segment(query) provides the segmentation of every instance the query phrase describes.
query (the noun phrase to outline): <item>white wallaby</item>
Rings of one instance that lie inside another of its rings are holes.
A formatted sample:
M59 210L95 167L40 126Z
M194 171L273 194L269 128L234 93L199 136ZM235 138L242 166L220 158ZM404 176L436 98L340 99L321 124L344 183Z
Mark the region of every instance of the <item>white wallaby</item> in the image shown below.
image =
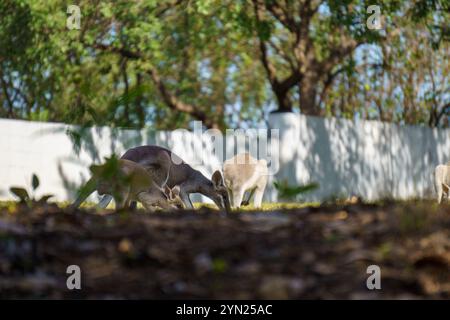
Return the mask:
M192 202L188 196L192 193L199 193L204 195L213 200L219 208L230 211L230 204L227 189L224 184L222 174L218 170L213 173L211 180L207 178L199 171L194 169L180 158L169 150L158 146L148 145L132 148L125 152L121 159L126 159L141 164L154 177L157 184L169 186L171 188L177 185L180 187L180 196L186 207L193 208ZM106 207L113 197L107 195L103 197L99 204L101 207Z
M223 167L223 169L225 184L229 190L233 208L238 208L242 205L247 205L254 193L254 207L261 207L262 200L268 177L267 161L263 159L259 160L254 158L248 153L243 153L237 155L232 158L225 161ZM247 201L242 202L246 191L250 192Z
M441 203L444 195L446 195L446 199L450 198L450 162L446 163L448 164L442 165L443 164L436 166L436 167L434 171L435 179L435 187L437 194L438 199L438 203Z
M179 196L180 188L177 186L173 188L165 187L164 189L157 185L151 175L141 165L128 160L120 159L113 163L108 163L101 165L92 165L90 168L92 176L81 190L76 200L71 206L76 208L93 192L97 190L99 194L112 194L116 203L116 208L127 208L131 201L139 201L148 210L153 210L157 207L165 209L175 209L185 207Z

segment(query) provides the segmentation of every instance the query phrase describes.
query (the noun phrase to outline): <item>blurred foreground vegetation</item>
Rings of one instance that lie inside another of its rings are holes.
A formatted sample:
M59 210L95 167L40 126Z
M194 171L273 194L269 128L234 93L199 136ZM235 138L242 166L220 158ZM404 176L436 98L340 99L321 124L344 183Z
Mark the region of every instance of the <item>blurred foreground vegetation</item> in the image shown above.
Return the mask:
M385 201L377 204L351 203L339 203L299 208L236 212L228 216L205 207L195 211L161 212L146 214L142 211L123 211L84 209L71 210L52 204L37 204L30 209L26 204L3 203L0 212L0 298L191 298L229 298L287 299L291 298L334 299L416 299L423 298L450 299L450 205L439 206L433 201L409 201ZM69 291L66 287L66 267L73 264L79 265L82 271L82 290ZM367 290L367 266L376 264L381 268L381 290Z

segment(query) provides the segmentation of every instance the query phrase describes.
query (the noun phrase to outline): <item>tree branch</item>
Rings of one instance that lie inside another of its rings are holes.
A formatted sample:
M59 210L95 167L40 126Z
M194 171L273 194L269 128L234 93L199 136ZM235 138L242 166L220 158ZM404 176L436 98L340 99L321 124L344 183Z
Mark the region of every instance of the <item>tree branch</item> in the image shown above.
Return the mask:
M269 81L270 82L272 86L274 86L278 84L278 80L276 76L276 72L275 68L270 61L268 57L267 50L267 46L264 40L260 37L258 32L259 47L261 55L261 59L263 66L266 71ZM258 24L261 23L262 19L262 9L260 1L256 0L253 1L256 19Z
M159 91L164 102L170 109L177 111L186 113L203 122L204 125L209 128L215 128L216 124L207 115L207 114L198 108L190 104L185 103L178 99L175 95L170 92L162 80L156 68L151 68L145 71L150 75L153 82ZM97 43L94 44L94 48L107 52L115 53L132 60L141 60L145 59L144 55L140 52L133 51L123 48L119 48Z

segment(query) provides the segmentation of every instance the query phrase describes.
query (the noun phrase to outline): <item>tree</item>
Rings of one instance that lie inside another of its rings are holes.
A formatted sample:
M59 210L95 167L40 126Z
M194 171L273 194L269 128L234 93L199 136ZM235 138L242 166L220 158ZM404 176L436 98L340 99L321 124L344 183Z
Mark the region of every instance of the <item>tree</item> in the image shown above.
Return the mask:
M79 1L81 12L81 30L67 30L67 4L60 0L39 1L5 0L0 3L0 117L48 121L59 121L87 126L102 125L138 128L149 126L156 129L170 129L189 126L190 120L202 120L205 126L224 129L228 126L254 125L261 121L275 102L277 111L290 111L298 109L305 114L368 118L407 123L420 123L436 126L448 125L448 27L448 3L437 0L422 0L413 2L392 0L380 3L383 20L383 30L369 30L366 26L368 2L353 0L170 0L166 1L148 0L136 2L124 1ZM380 53L379 60L366 59L363 54L371 48ZM426 88L427 93L414 94Z
M319 115L323 113L320 107L321 102L335 77L343 70L338 68L344 61L351 56L355 49L365 43L379 41L380 37L378 33L367 29L365 25L365 6L356 1L317 1L313 0L289 1L252 0L254 12L256 30L259 41L260 58L278 105L278 111L293 111L293 88L297 88L297 94L300 109L304 114L313 115Z
M191 119L202 120L205 126L224 129L235 116L229 109L238 103L244 120L254 120L254 112L245 115L247 109L262 105L265 100L264 80L257 65L252 59L254 49L247 46L246 38L235 32L234 15L240 10L233 2L223 5L218 1L168 1L164 2L149 0L136 3L127 1L80 1L81 18L81 30L67 30L66 25L66 3L59 0L29 3L21 0L8 0L0 5L0 32L3 36L1 41L16 41L11 35L20 34L28 30L27 50L22 50L19 55L8 47L20 48L20 41L2 46L2 78L8 94L0 96L2 103L2 114L17 118L38 119L88 125L104 125L138 127L149 124L156 128L171 128L187 126ZM29 24L22 23L19 17L23 10L29 17ZM16 86L23 83L29 86ZM20 79L9 79L13 76Z
M421 19L415 19L416 10L414 5L405 4L400 11L406 13L396 17L395 21L385 25L385 35L383 41L371 46L363 46L354 54L358 59L353 58L348 60L340 67L344 69L336 78L323 102L323 107L327 115L350 118L351 119L357 115L362 118L379 120L404 124L422 124L434 127L448 127L450 114L449 80L449 44L442 36L440 42L436 42L435 31L429 27L431 21L435 22L439 20L433 7L429 7L430 17Z
M152 108L156 114L152 122L156 124L170 125L174 127L186 126L189 119L201 120L206 127L225 129L226 125L225 107L238 101L250 103L257 100L261 93L256 86L251 90L240 90L230 91L229 87L234 83L244 84L243 89L255 82L245 73L244 64L251 65L240 45L245 39L232 31L232 25L223 23L234 10L232 2L223 7L219 5L219 1L167 1L162 5L156 1L148 1L137 4L126 1L118 1L108 4L102 3L98 8L102 15L92 20L92 24L85 23L79 40L86 49L93 49L96 55L106 55L113 59L117 58L123 64L128 66L127 72L122 69L123 74L139 74L141 79L150 80L152 102L157 106ZM125 80L132 77L123 76L124 94L128 94L131 83ZM236 69L236 64L243 66ZM171 111L168 118L167 109Z

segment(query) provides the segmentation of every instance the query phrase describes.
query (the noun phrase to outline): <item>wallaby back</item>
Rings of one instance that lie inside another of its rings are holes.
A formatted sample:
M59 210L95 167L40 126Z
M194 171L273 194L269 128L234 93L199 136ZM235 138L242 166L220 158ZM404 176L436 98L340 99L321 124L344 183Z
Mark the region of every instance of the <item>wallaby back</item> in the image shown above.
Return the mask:
M141 146L129 149L122 155L121 159L129 160L138 163L144 167L154 178L155 183L162 187L166 184L171 187L178 185L186 181L195 170L187 164L180 158L167 149L162 147L151 145L147 145L145 146Z
M253 185L259 177L268 173L267 167L267 163L265 159L259 160L254 158L248 153L243 153L235 156L225 161L223 167L224 176L225 182L230 189L237 188L247 185Z
M235 208L248 204L250 198L254 195L254 203L255 207L261 207L263 195L267 183L268 169L266 160L259 160L254 158L248 153L242 153L244 154L239 154L224 162L223 169L225 183L229 190L232 199L231 200ZM242 201L246 191L250 191L250 194L247 200Z

